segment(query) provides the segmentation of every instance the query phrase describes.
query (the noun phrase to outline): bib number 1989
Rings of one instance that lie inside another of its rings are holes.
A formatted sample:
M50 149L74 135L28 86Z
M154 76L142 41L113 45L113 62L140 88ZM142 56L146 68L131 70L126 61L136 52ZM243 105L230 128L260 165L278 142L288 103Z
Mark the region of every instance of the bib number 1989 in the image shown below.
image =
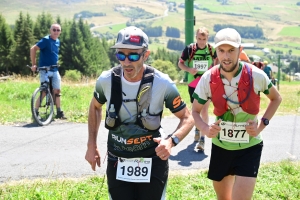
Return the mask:
M151 169L152 163L152 159L150 158L134 158L128 159L124 158L120 158L118 162L117 172L116 179L128 182L150 182Z

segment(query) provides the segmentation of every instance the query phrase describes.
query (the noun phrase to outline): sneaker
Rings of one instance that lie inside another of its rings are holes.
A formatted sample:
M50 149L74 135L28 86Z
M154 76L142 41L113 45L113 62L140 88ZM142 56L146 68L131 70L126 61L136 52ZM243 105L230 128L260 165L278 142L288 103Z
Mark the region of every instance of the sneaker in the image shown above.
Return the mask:
M202 138L197 145L197 149L202 150L200 151L204 151L205 142Z
M198 131L196 128L195 132L194 141L197 142L199 141L200 137L199 129Z
M38 120L41 120L41 118L38 111L36 111L36 115Z
M67 119L64 115L63 111L59 111L61 112L58 112L55 118L58 119Z

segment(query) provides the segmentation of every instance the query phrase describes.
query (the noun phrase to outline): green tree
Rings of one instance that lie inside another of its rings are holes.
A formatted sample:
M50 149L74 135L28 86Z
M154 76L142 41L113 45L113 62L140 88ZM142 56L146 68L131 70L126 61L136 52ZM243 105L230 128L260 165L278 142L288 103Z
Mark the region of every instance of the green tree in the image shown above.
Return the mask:
M64 32L61 36L61 49L60 47L61 58L60 60L63 67L61 71L63 75L65 70L71 70L75 69L79 71L84 74L85 70L88 66L88 59L86 56L88 53L83 40L83 36L75 20L73 20L70 24L68 23L64 24Z
M36 42L38 41L45 36L49 34L49 31L51 26L53 22L53 18L52 18L51 14L47 13L46 15L44 12L42 14L37 16L36 23L35 21L33 32Z
M12 71L19 74L29 74L30 72L31 71L24 67L31 63L30 56L30 49L32 45L34 42L34 37L32 31L33 22L29 14L27 14L25 19L22 18L23 21L16 20L16 26L18 23L18 32L14 34L16 39L12 50L12 55L11 55L13 62L13 69Z
M178 75L177 71L175 67L170 61L156 60L154 62L153 60L152 66L159 70L160 71L164 73L169 75L170 78L174 81L178 80Z
M11 66L10 57L10 52L13 45L13 36L10 28L6 22L4 17L0 14L0 70L6 72L7 75L9 70L8 68Z

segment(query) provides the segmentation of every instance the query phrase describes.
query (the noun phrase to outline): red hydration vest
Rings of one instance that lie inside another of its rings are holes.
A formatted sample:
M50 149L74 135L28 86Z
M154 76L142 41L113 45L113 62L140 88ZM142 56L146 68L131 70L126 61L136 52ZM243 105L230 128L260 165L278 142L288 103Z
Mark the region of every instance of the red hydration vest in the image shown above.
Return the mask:
M241 77L238 84L237 92L239 104L243 111L247 112L247 113L255 115L259 113L260 103L260 96L254 92L254 85L252 75L252 66L245 64L243 67ZM218 66L214 66L211 70L211 76L210 87L212 96L211 100L214 106L214 111L213 111L216 116L222 116L228 109L227 100L225 94L224 85L222 81L220 71Z

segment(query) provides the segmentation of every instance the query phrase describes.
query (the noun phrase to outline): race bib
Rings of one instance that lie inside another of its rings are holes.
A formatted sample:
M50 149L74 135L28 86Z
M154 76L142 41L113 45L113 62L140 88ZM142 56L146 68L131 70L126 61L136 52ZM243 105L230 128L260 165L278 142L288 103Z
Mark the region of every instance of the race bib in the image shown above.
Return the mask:
M131 159L123 158L119 158L117 168L117 172L116 179L128 182L144 182L149 183L150 181L151 169L152 163L152 159L150 158L129 158Z
M209 66L208 67L208 62L207 60L201 61L197 60L193 60L193 68L197 69L198 71L203 72L207 71Z
M222 130L219 133L219 139L223 141L231 142L236 143L249 143L249 135L246 131L245 126L248 124L245 122L227 122L223 121L219 124Z

